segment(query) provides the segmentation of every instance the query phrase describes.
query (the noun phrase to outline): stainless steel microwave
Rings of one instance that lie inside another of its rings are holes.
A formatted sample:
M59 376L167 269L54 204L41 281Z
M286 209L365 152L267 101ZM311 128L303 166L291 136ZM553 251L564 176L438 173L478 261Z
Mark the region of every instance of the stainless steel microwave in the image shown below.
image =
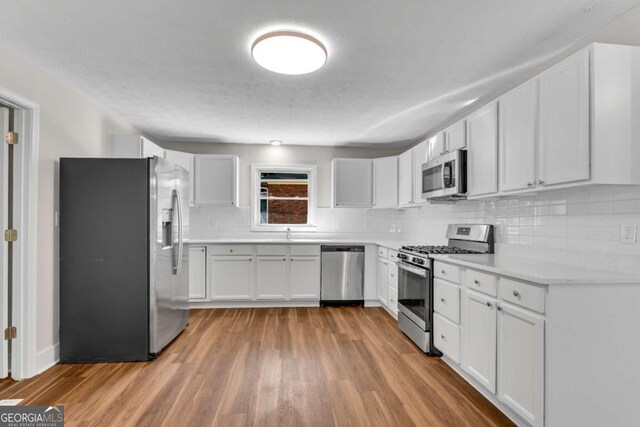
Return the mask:
M422 195L424 199L447 200L458 200L466 198L467 187L466 182L466 150L457 150L423 164L422 171Z

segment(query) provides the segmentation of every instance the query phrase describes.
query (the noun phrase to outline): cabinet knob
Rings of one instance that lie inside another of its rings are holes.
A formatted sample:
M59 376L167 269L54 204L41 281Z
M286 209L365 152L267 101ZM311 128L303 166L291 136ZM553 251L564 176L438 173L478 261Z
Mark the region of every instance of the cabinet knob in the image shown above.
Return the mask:
M233 253L233 249L230 249L230 253Z
M286 261L286 258L281 259L284 261Z
M492 307L492 303L491 302L487 302L486 305L491 308Z
M480 284L479 280L475 279L477 280L474 280L474 282L476 285L480 285Z
M445 336L441 334L441 337L443 340L447 338Z
M444 276L446 273L446 271L445 270L441 270L441 272Z
M534 183L530 182L528 182L527 185L529 187L533 187Z
M441 302L445 303L446 300L443 298L441 298Z
M541 185L545 184L544 183L544 181L542 180L538 180L537 179L536 184Z
M502 311L502 307L498 306L497 305L497 310L500 311Z
M514 297L519 297L520 295L520 293L519 292L514 290L513 293Z

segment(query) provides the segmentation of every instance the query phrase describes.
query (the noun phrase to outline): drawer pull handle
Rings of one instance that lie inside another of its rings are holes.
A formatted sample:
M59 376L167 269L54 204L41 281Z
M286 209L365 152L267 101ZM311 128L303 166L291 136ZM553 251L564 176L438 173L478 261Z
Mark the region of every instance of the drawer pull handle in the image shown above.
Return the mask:
M480 285L480 284L479 280L475 279L477 280L474 280L474 282L476 285Z
M446 271L445 270L441 270L441 272L444 276L446 273Z
M441 302L445 303L446 300L443 298L441 298Z
M514 297L519 297L520 295L520 293L519 292L514 290L513 293Z
M486 305L491 308L492 307L492 303L490 302L486 302Z

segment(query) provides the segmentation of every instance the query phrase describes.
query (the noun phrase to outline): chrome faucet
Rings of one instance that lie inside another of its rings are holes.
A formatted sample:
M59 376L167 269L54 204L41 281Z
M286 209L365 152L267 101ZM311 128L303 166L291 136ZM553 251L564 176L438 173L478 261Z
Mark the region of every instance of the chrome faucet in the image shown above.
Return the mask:
M291 230L289 226L287 229L286 239L289 240L291 239Z

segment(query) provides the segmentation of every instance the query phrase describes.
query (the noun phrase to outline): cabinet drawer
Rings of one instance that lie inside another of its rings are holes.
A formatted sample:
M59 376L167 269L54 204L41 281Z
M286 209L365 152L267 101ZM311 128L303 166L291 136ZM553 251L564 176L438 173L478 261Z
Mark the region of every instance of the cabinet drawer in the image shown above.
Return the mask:
M388 259L393 262L396 262L397 260L397 258L398 252L394 250L390 250L389 248L388 253Z
M250 245L216 245L211 247L210 253L213 255L253 255L254 246Z
M444 354L457 363L460 363L460 328L458 326L436 313L434 315L434 341L435 347L439 349Z
M378 256L385 259L388 259L388 249L383 247L378 246Z
M393 313L397 315L398 307L397 309L398 303L397 299L398 297L398 293L397 289L391 286L389 286L388 293L388 307Z
M459 324L460 322L460 288L452 284L446 282L440 279L434 279L434 310L438 313L452 321Z
M257 255L268 256L286 256L287 252L287 245L257 245Z
M388 284L393 287L397 289L398 285L398 266L393 262L389 261L388 266Z
M460 268L456 266L449 264L436 261L434 263L434 277L441 278L450 281L457 284L460 284Z
M499 283L499 297L504 300L524 307L543 314L545 310L545 290L544 288L505 278L500 278Z
M468 269L464 271L463 278L464 276L463 282L466 287L489 295L496 296L497 294L497 279L495 276L474 270Z
M290 245L290 252L291 256L319 256L320 252L320 245Z

